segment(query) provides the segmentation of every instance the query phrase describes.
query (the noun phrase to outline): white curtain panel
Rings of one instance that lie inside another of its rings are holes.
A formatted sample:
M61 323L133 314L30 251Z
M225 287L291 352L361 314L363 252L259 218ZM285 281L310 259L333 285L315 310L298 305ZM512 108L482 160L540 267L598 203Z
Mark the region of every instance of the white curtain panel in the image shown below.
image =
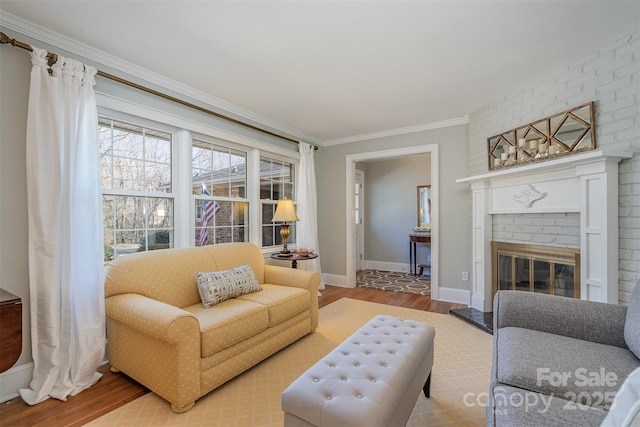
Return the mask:
M296 244L298 248L313 248L319 254L318 258L298 263L298 268L317 272L321 274L320 259L320 250L318 242L317 199L316 179L314 157L314 147L307 143L299 142L300 164L298 172L296 202L296 206L297 214L300 220L296 225L297 234L296 239ZM324 283L321 278L319 289L325 289Z
M96 70L76 61L59 57L50 74L45 51L33 47L26 144L28 205L30 306L32 349L34 363L33 378L28 389L18 390L25 403L32 405L52 397L63 400L93 385L102 375L95 371L104 357L105 339L103 241L100 173L97 134L97 109L93 87Z

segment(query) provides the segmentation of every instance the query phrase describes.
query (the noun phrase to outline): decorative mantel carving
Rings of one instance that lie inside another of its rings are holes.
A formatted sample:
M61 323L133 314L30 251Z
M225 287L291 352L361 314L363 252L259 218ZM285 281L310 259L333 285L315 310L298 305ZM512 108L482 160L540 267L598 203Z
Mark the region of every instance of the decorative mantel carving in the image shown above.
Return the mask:
M543 198L547 195L547 193L538 191L533 185L529 184L527 186L523 187L521 191L513 196L514 200L523 204L527 208L531 207L534 202Z

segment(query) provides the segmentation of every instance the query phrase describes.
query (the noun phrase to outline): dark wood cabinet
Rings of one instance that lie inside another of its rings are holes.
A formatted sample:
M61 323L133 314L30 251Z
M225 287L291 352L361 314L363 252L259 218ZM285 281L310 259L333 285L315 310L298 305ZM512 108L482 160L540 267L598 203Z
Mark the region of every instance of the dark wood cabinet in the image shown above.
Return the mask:
M4 372L13 366L20 356L22 349L22 302L20 298L0 288L0 372Z

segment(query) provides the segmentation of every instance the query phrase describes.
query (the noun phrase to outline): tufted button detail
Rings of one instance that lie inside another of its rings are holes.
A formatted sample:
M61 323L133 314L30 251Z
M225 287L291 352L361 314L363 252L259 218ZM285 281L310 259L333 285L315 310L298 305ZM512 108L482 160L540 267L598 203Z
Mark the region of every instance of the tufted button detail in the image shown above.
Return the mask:
M433 328L409 320L405 321L389 316L376 316L371 322L360 329L316 365L304 381L295 381L285 396L295 411L290 413L299 417L307 410L322 411L336 415L335 404L348 405L348 410L343 412L339 407L342 424L355 424L365 418L379 396L384 397L393 393L402 393L402 385L412 380L413 376L418 374L407 370L433 343ZM312 393L316 399L313 407L300 404L298 396L307 392ZM324 384L309 387L308 380L316 382L320 381ZM339 400L333 403L333 392L337 393ZM358 381L368 381L371 385L362 384L358 385ZM367 402L354 402L353 399L365 400L365 392ZM332 372L327 371L328 367L336 369ZM404 372L400 377L397 371ZM362 388L362 392L355 388Z

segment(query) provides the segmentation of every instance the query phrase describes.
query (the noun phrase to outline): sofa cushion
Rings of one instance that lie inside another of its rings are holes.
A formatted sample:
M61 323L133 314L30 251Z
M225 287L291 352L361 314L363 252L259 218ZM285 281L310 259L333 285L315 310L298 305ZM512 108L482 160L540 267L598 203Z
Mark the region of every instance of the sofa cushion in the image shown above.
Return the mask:
M570 426L580 427L599 426L608 413L603 409L590 407L581 405L571 400L567 400L554 396L550 396L501 384L494 384L490 389L488 418L493 416L494 420L487 420L487 425L493 425L497 427L511 427Z
M237 297L240 299L257 303L267 307L269 315L269 328L277 325L309 309L311 304L310 299L309 292L305 289L286 286L282 286L269 284L263 284L261 292L254 293Z
M543 332L514 327L498 328L496 338L497 344L497 360L496 379L502 383L567 399L577 396L582 392L582 396L586 394L584 403L607 409L611 405L615 394L629 374L640 365L640 361L627 349Z
M626 321L625 319L624 335L625 341L630 350L640 359L640 284L636 284L635 288L633 289L627 310Z
M200 303L184 308L196 317L200 325L201 337L201 357L207 357L257 334L268 328L269 316L267 308L262 305L237 299L230 299L206 310Z
M231 269L212 272L197 272L196 276L198 288L202 303L206 309L225 300L253 292L262 290L253 271L249 265L245 264Z

